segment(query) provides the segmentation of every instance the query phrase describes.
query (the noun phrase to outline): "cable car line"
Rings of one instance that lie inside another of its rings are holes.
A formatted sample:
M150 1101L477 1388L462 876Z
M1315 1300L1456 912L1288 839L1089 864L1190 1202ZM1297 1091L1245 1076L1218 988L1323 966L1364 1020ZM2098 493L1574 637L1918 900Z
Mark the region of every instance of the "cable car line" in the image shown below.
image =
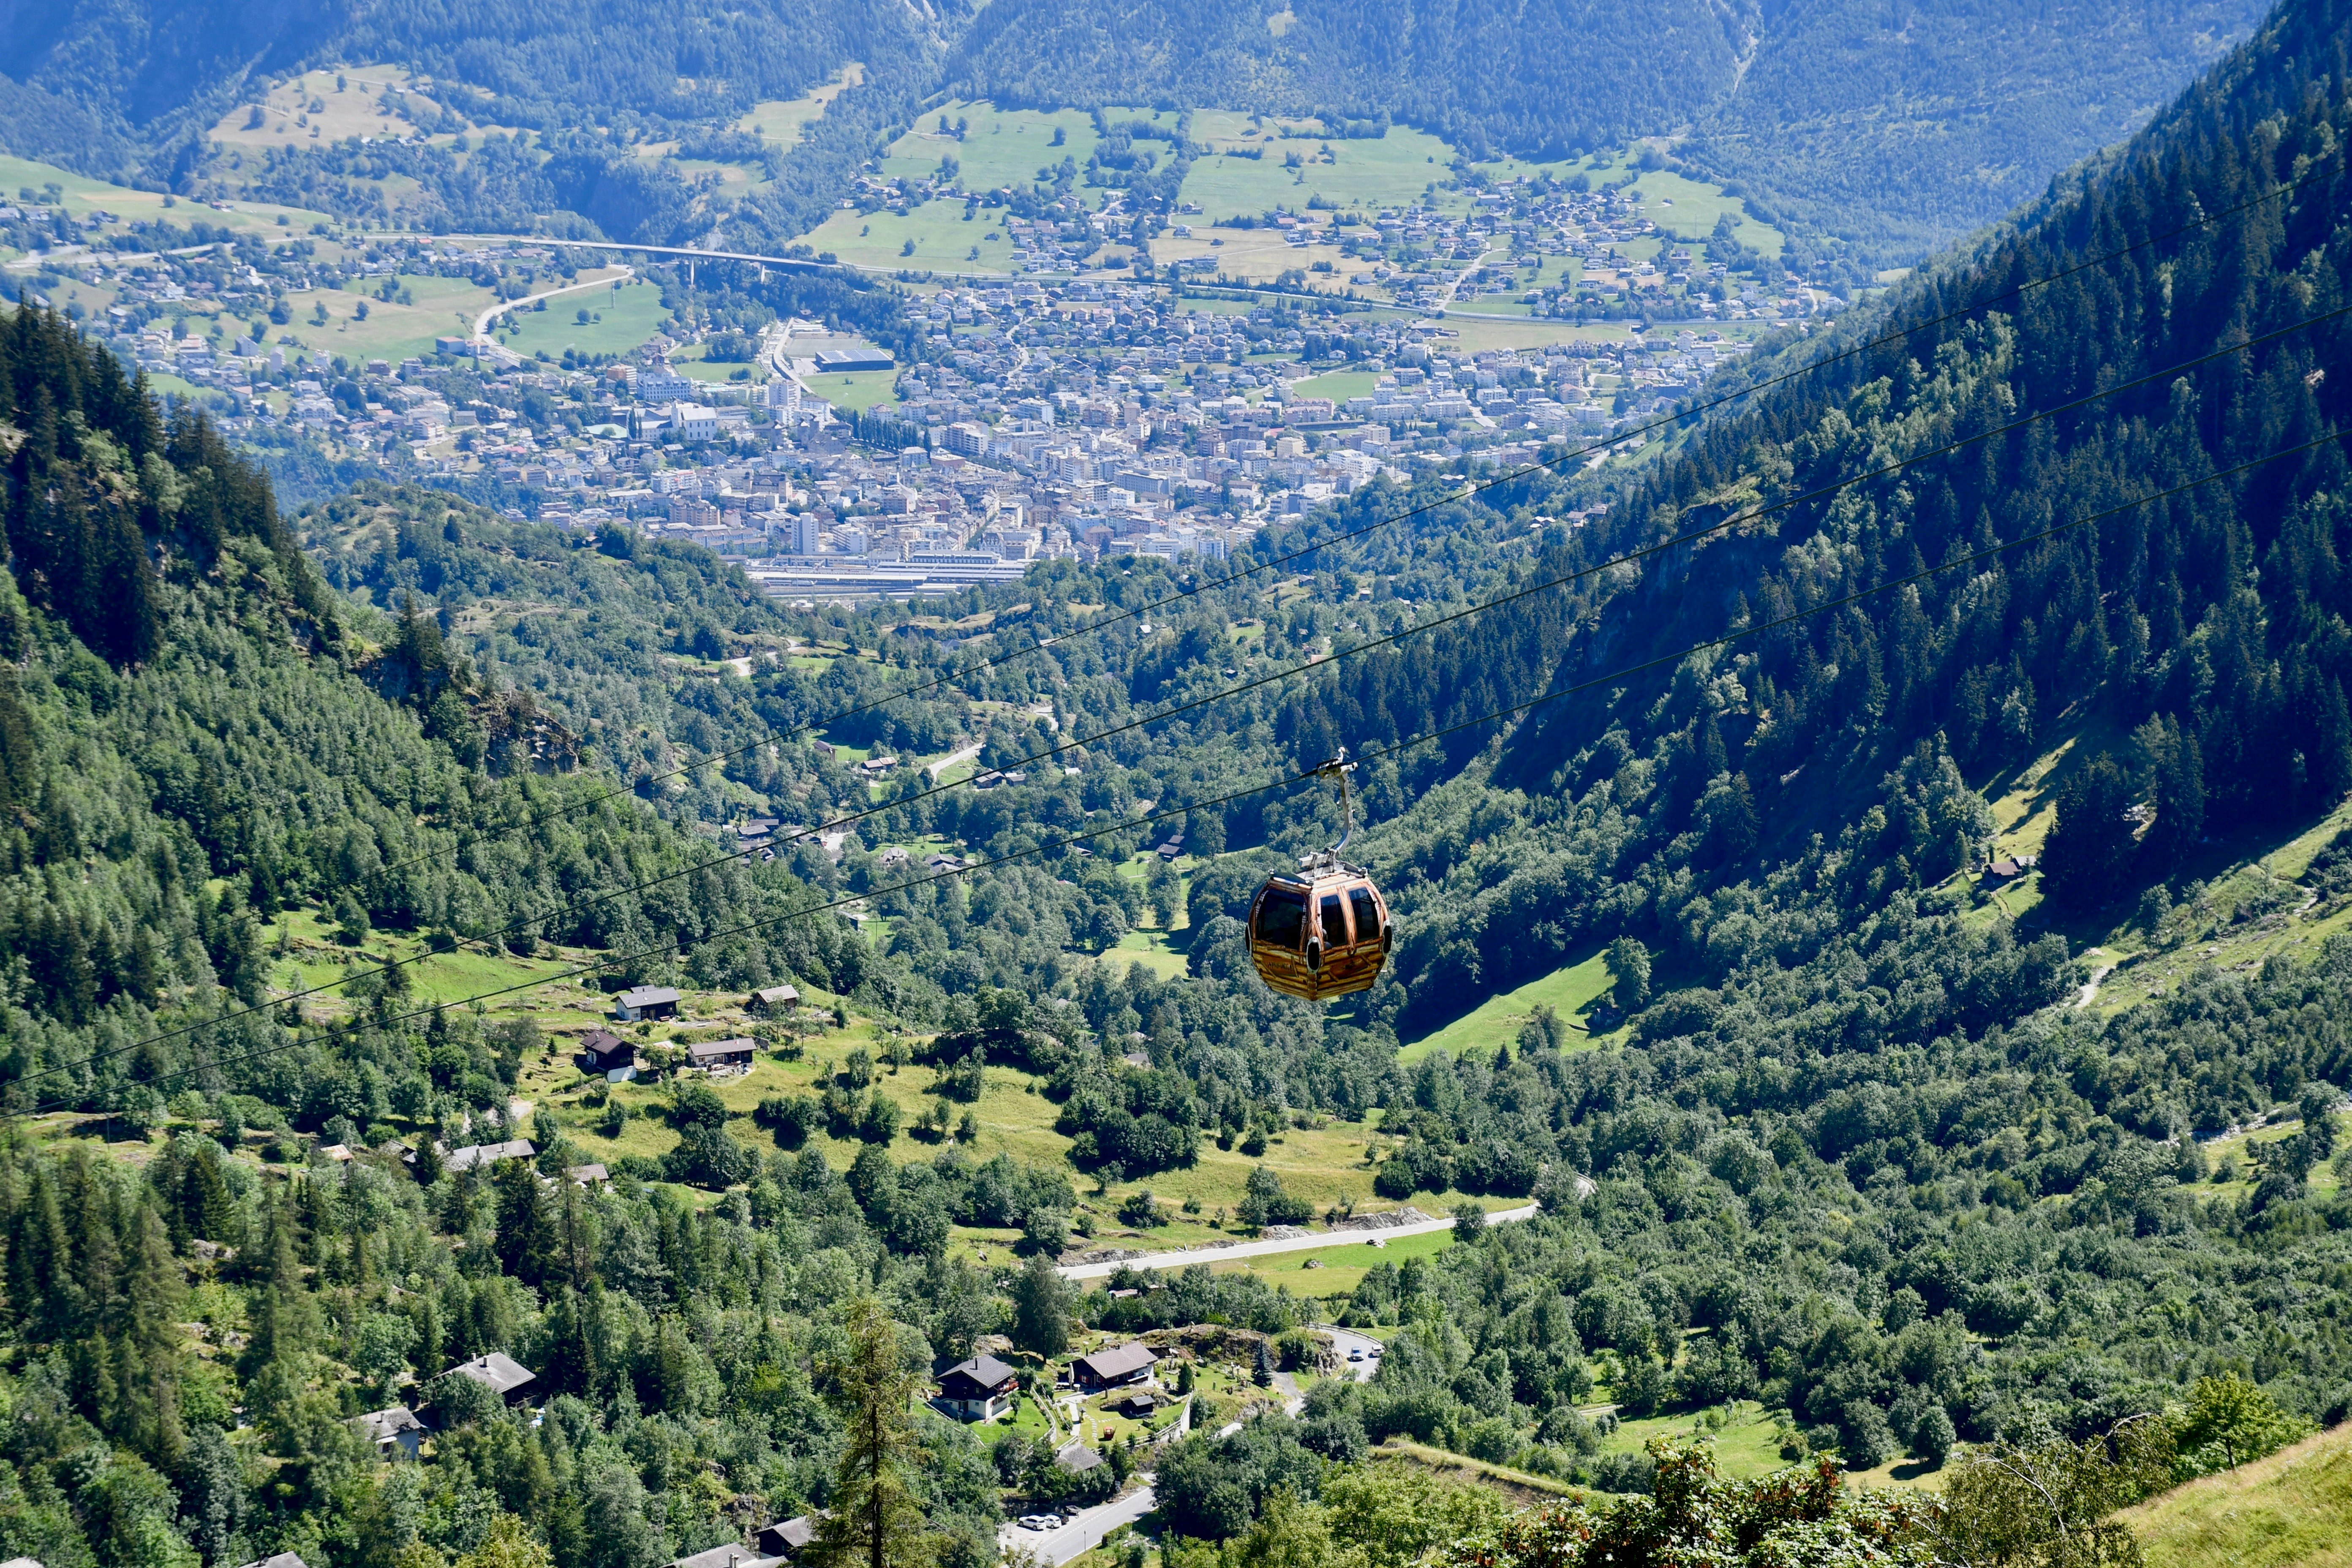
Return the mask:
M1978 444L2352 313L2351 304L2226 346L1856 475L1729 516L1586 567L1524 585L1500 595L1168 707L1068 740L988 772L999 773L1056 757L1307 673L1623 565L1633 563ZM430 951L352 973L261 1004L179 1026L84 1059L102 1059L338 989L356 980L420 964L437 954ZM467 940L486 942L587 910L744 858L740 849L696 862L628 886L610 889L476 934ZM815 826L795 830L783 843L800 843L833 828L875 817L964 786L971 780L959 780L829 817Z
M1364 752L1360 761L1383 760L1481 726L1513 718L1540 706L1680 662L1694 654L1725 647L2083 528L2346 439L2352 430L2336 432L2043 529L1991 545L1767 622L1755 624L1612 672L1547 690L1530 700ZM1329 763L1319 763L1286 777L1066 836L1051 843L985 858L862 894L835 899L707 933L700 942L724 940L997 867L1042 858L1099 837L1295 786L1324 775ZM556 983L603 969L674 952L678 943L674 940L627 953L607 954L557 973L389 1016L380 1022L391 1026ZM291 1040L194 1064L142 1082L153 1087L221 1067L281 1054L309 1042L299 1036ZM10 1080L0 1090L82 1068L121 1051L100 1053ZM0 1120L19 1120L69 1107L70 1101L60 1100L0 1114ZM252 1012L255 1008L205 1022L215 1025Z
M1688 419L2072 277L2293 194L2324 177L2315 172L2243 202L2086 259L2053 273L1890 331L1763 380L1629 427L1609 437L1482 480L1474 480L1449 496L1325 537L1307 546L1096 620L1066 633L1035 638L1026 647L1007 650L876 700L787 729L772 728L756 740L586 797L519 823L477 831L471 842L479 843L562 818L754 752L762 745L809 735L836 723L969 679L1030 655L1297 562L1313 553L1431 512ZM386 873L444 857L435 849L387 865Z

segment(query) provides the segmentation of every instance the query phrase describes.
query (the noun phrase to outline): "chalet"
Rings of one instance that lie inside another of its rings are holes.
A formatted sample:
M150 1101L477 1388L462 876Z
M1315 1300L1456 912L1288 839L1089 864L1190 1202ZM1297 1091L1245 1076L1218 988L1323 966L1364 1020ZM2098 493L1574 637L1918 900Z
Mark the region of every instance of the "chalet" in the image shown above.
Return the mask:
M747 1037L692 1043L688 1047L690 1065L709 1070L725 1072L748 1071L751 1066L754 1041Z
M747 1010L758 1016L774 1016L783 1014L800 1003L801 996L796 988L789 984L781 984L758 990L751 994L745 1004Z
M530 1139L520 1139L501 1142L466 1146L447 1152L443 1158L443 1169L447 1172L459 1173L488 1165L509 1159L531 1159L538 1152Z
M1081 1475L1098 1468L1106 1462L1103 1456L1098 1452L1083 1445L1074 1445L1055 1454L1055 1465L1073 1475Z
M1159 1407L1159 1396L1147 1390L1138 1390L1111 1404L1110 1408L1118 1414L1133 1419L1149 1418Z
M680 992L674 987L640 985L620 992L614 996L614 1016L623 1021L676 1017L681 1000Z
M583 1187L592 1187L609 1183L610 1177L607 1167L599 1162L567 1168L567 1179Z
M606 1030L592 1029L581 1037L581 1049L575 1060L583 1071L604 1075L610 1081L625 1081L635 1077L637 1070L635 1043Z
M488 1386L510 1407L528 1402L527 1391L535 1381L535 1375L502 1352L493 1352L459 1364L440 1375L444 1377L465 1377Z
M241 1568L308 1568L308 1563L297 1553L287 1551L255 1562L243 1564Z
M766 1557L755 1550L738 1544L730 1544L713 1548L672 1561L666 1568L769 1568L781 1560Z
M1104 1389L1148 1381L1158 1360L1156 1353L1139 1342L1133 1342L1078 1358L1073 1363L1074 1377L1082 1388Z
M755 1531L752 1538L753 1548L766 1556L789 1559L806 1548L814 1540L815 1527L809 1516L799 1516L792 1519L769 1524Z
M945 1414L965 1421L989 1421L1011 1409L1019 1386L1017 1371L990 1355L982 1354L950 1366L940 1377L940 1393L934 1405Z
M354 1417L354 1423L373 1445L381 1459L417 1458L425 1426L415 1412L405 1405L396 1405Z

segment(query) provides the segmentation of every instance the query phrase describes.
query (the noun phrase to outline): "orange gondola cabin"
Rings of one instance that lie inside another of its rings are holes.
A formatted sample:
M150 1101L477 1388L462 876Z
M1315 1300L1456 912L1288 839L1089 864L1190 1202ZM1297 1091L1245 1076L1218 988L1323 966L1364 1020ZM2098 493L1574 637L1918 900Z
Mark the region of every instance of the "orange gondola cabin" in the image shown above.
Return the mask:
M1249 918L1250 951L1256 971L1270 989L1316 1003L1368 989L1377 981L1393 940L1393 928L1378 889L1361 871L1330 857L1292 874L1277 874L1260 889Z
M1378 888L1365 872L1339 858L1353 828L1347 779L1351 768L1344 751L1315 772L1339 781L1344 826L1339 845L1301 859L1298 872L1278 874L1264 884L1251 909L1247 927L1252 962L1264 983L1274 990L1315 1003L1366 990L1375 984L1394 940L1394 926Z

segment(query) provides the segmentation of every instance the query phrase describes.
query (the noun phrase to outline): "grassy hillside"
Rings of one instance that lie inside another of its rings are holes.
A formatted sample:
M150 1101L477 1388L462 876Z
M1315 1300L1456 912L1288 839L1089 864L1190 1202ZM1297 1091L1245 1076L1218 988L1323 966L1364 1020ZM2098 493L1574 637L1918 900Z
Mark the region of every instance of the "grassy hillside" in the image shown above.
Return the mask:
M2128 1510L2119 1516L2137 1538L2150 1568L2340 1568L2352 1562L2352 1425L2334 1428L2234 1471L2202 1478Z

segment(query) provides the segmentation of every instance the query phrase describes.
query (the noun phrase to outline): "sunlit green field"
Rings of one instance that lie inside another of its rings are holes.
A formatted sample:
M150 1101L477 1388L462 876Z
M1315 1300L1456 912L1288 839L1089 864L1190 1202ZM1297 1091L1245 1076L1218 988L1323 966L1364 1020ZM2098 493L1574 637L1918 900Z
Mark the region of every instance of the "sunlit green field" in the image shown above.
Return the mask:
M1211 145L1247 146L1260 154L1255 157L1235 157L1222 152L1194 160L1181 192L1184 202L1196 203L1212 224L1234 214L1259 214L1277 206L1304 211L1316 196L1344 208L1376 209L1418 203L1432 184L1448 181L1454 150L1438 136L1398 126L1379 140L1258 137ZM1301 166L1287 167L1285 160L1295 153Z
M1408 1060L1439 1048L1456 1055L1466 1049L1487 1051L1516 1040L1520 1029L1538 1006L1550 1006L1570 1030L1571 1048L1588 1035L1586 1014L1613 984L1600 951L1581 960L1509 991L1491 994L1474 1010L1428 1036L1408 1044L1402 1055Z
M634 279L624 281L617 291L607 289L562 295L547 300L545 310L517 310L499 317L498 324L509 347L529 358L542 352L558 360L568 347L584 354L625 355L653 337L666 315L659 289ZM590 313L592 321L583 324L578 318L583 310Z
M737 122L738 128L789 146L796 145L805 133L807 126L822 117L832 100L846 89L862 84L866 74L862 62L851 62L831 80L792 100L761 100Z
M952 157L961 167L961 187L971 193L1030 183L1067 157L1083 170L1098 142L1089 113L1074 108L1048 110L999 108L988 102L950 101L920 115L915 128L893 142L884 161L885 176L921 178L936 173L943 157ZM940 132L939 122L943 115L951 127L960 118L968 122L963 139ZM1065 145L1052 145L1055 130L1064 133ZM1105 111L1114 121L1123 117L1120 110Z
M805 242L849 265L881 270L910 269L949 273L1004 273L1013 270L1012 238L1000 223L1003 210L980 207L967 222L964 203L935 199L906 213L836 211L805 237Z

